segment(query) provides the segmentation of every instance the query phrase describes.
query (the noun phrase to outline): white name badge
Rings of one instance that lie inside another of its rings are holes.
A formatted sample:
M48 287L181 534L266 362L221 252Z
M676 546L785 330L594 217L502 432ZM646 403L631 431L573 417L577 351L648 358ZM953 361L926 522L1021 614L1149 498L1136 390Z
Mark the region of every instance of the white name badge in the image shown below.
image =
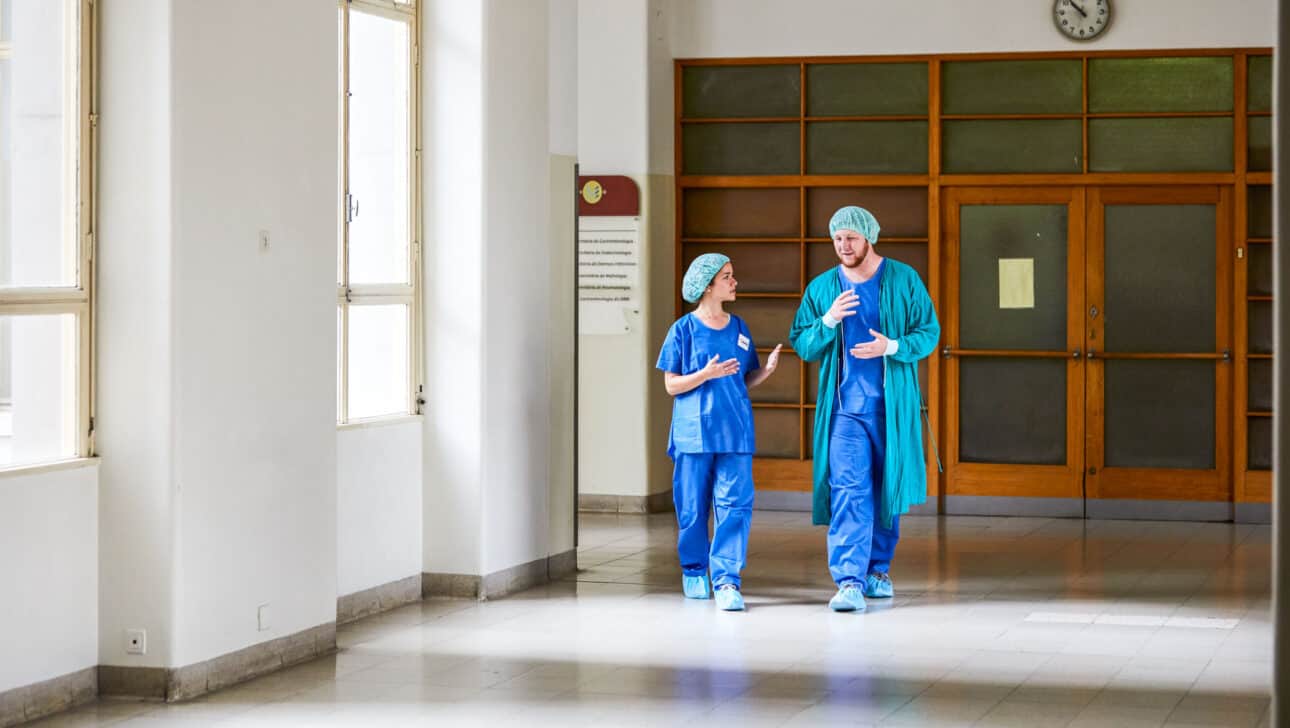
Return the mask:
M744 350L748 350L750 346L750 340L747 336L740 334L738 337L737 344L740 348Z

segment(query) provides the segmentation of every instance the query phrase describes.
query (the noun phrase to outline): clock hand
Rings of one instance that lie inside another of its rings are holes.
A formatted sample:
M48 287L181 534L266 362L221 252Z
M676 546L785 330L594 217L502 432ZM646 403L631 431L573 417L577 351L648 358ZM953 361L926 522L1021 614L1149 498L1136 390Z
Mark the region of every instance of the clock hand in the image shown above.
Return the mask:
M1089 17L1088 16L1085 10L1073 1L1069 4L1073 7L1085 18Z

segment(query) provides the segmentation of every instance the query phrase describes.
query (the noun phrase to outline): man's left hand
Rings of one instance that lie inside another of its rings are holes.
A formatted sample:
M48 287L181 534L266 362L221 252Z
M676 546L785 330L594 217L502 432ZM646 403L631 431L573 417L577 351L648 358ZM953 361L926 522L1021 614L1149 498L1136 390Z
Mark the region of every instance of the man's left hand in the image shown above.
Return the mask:
M889 339L879 332L869 328L869 333L875 337L872 341L855 345L850 350L851 355L860 359L872 359L884 356L888 347Z

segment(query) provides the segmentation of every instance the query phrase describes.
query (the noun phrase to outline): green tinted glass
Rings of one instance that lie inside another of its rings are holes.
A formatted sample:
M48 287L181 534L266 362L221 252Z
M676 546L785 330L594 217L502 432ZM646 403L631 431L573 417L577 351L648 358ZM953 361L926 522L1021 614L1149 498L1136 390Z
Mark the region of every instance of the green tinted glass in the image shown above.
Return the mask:
M1089 60L1089 112L1122 112L1232 111L1233 107L1233 62L1231 57L1166 57L1162 58L1095 58Z
M1248 264L1247 291L1248 295L1272 295L1272 251L1270 245L1262 244L1254 244L1247 247Z
M1082 172L1082 126L1079 120L963 120L943 122L943 172L948 173L1077 173Z
M1110 360L1105 363L1105 467L1211 469L1215 467L1215 364L1207 361L1129 360Z
M1247 205L1248 224L1247 235L1253 238L1270 238L1272 234L1272 187L1266 185L1248 186Z
M682 98L683 118L698 118L798 117L800 113L800 70L797 64L787 65L734 66L688 66L682 72Z
M1105 339L1101 348L1114 352L1183 352L1206 353L1215 352L1216 300L1216 208L1212 205L1106 205L1105 210Z
M1251 171L1272 171L1272 116L1260 116L1248 118L1248 157L1247 168Z
M971 357L960 359L959 456L960 462L1059 465L1066 463L1067 367L1066 361L1045 359L1003 359Z
M1272 417L1249 417L1247 421L1248 425L1248 454L1247 467L1251 470L1272 470Z
M1067 346L1067 237L1068 209L1066 205L965 205L960 208L960 344L964 349L1062 350ZM1030 271L1030 306L1018 307L1001 299L1000 288L1019 262Z
M900 122L813 122L807 125L807 174L922 174L927 172L928 150L928 124L924 121Z
M746 175L799 174L799 123L716 123L712 124L688 124L683 127L682 137L683 151L683 173L691 175Z
M1090 119L1089 124L1090 172L1184 172L1229 171L1233 170L1233 123L1231 118L1200 118Z
M1057 60L983 61L963 61L947 62L942 65L942 106L944 114L1068 113L1077 114L1082 112L1082 65L1080 60Z
M807 66L807 116L819 116L919 115L928 113L928 65L916 63L820 64Z
M1250 56L1248 60L1247 93L1247 109L1251 111L1271 111L1273 102L1272 75L1272 56Z

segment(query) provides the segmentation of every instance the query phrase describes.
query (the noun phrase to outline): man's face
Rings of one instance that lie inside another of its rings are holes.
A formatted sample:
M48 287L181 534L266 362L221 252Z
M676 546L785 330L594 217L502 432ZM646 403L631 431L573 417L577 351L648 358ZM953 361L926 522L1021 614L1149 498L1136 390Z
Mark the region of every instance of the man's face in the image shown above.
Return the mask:
M844 267L855 268L861 265L867 256L871 248L870 244L862 235L855 231L841 228L833 237L835 251Z

